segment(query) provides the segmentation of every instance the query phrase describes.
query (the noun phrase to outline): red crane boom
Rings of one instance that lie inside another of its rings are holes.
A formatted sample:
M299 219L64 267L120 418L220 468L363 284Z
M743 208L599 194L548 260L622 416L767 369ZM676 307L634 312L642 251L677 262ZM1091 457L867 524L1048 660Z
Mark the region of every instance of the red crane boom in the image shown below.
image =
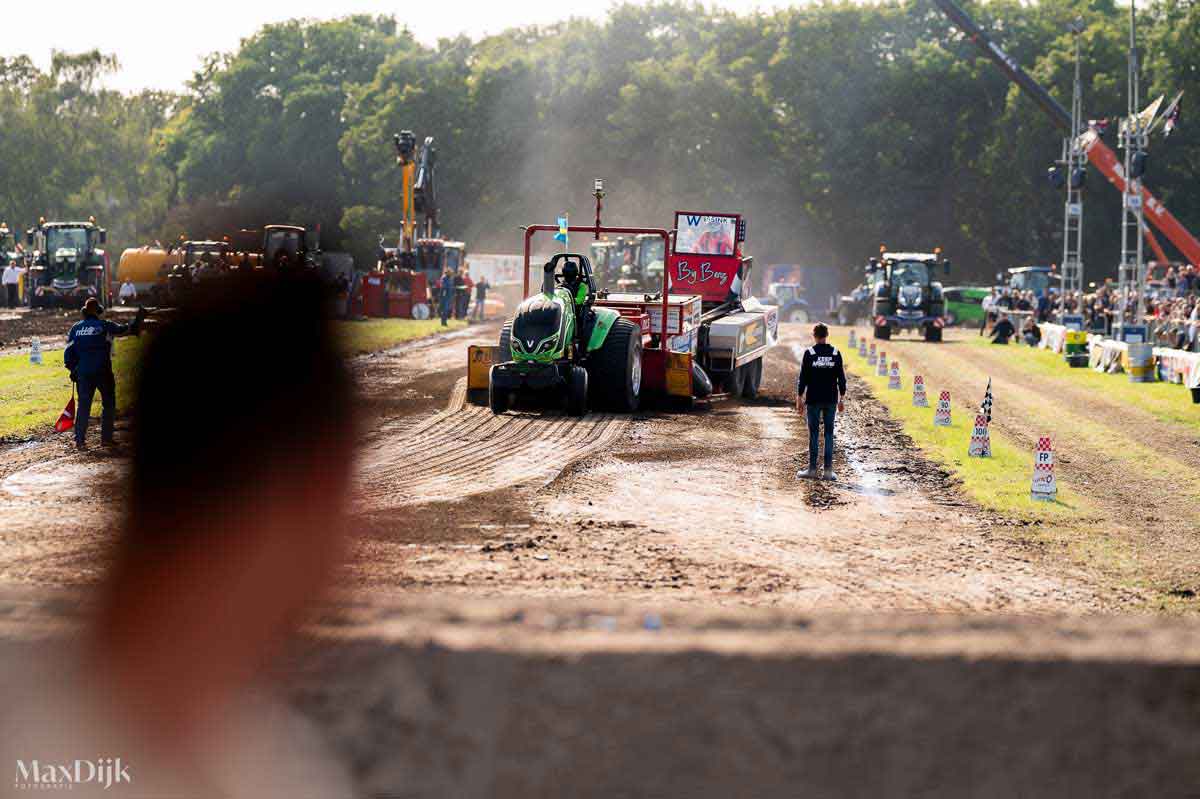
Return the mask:
M1067 129L1071 127L1070 113L1008 55L952 0L933 0L937 5L1000 70L1030 96L1056 124ZM1142 184L1142 198L1144 215L1183 255L1191 264L1200 264L1200 243L1176 217ZM1083 148L1089 161L1122 193L1125 189L1124 168L1111 148L1103 142L1097 132L1090 127L1081 134ZM1148 227L1143 231L1156 255L1162 261L1168 260Z

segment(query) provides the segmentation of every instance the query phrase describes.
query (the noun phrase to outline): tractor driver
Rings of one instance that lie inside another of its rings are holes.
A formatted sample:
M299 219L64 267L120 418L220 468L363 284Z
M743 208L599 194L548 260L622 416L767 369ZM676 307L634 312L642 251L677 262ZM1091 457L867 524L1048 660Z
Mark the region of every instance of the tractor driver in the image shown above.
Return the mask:
M594 283L590 279L584 280L579 265L574 261L567 260L562 268L562 283L571 293L575 309L576 319L576 335L582 337L584 327L590 322L591 314L591 307L595 299Z

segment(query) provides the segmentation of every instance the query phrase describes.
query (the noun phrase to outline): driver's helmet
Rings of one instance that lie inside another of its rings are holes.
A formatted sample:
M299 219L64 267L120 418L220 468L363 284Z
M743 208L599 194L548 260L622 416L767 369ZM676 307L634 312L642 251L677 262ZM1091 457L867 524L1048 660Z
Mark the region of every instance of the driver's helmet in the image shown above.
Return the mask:
M562 268L562 275L564 282L571 284L576 283L579 279L579 268L576 262L567 260Z

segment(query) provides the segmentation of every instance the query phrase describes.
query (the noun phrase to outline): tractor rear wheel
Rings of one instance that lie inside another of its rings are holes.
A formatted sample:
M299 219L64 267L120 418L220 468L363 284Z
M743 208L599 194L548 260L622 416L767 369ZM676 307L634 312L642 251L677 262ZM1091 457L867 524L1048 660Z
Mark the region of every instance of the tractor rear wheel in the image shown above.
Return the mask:
M488 398L488 403L491 410L494 415L500 415L506 412L509 407L509 391L505 389L500 389L496 387L494 380L489 377Z
M579 366L572 366L568 375L567 388L567 415L572 416L583 416L587 410L588 386L588 375L586 370Z
M621 318L615 321L602 346L591 355L589 381L596 406L619 412L635 412L639 406L642 378L642 340L640 327L627 319Z
M512 360L511 347L511 334L513 323L511 320L504 323L500 330L499 341L498 363L506 363Z
M746 368L744 365L736 367L725 376L724 383L725 392L732 397L740 397L744 390L746 374Z
M763 370L763 359L760 357L743 367L745 371L744 381L742 389L741 396L746 399L753 399L757 398L761 385Z

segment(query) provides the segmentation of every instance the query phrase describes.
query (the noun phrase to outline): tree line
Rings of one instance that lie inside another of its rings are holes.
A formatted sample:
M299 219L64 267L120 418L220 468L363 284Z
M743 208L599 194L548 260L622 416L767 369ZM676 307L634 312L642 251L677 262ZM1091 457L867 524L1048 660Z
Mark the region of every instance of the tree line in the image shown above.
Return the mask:
M665 225L676 208L744 211L749 220L750 248L761 262L821 264L843 271L846 285L882 243L897 249L944 249L958 264L955 280L988 282L994 272L1020 264L1059 261L1063 194L1046 180L1046 169L1060 153L1062 133L926 0L871 3L822 2L775 12L743 15L681 3L617 6L601 21L575 20L509 31L476 42L462 37L423 46L392 17L357 15L329 21L295 20L264 26L233 52L210 55L182 93L121 94L101 88L103 76L120 65L106 53L55 54L48 70L37 69L26 57L0 58L0 218L24 227L39 217L97 217L110 231L110 249L180 236L204 237L274 222L321 226L323 248L350 250L360 265L373 261L377 236L397 237L401 195L390 135L404 128L437 140L443 233L479 251L517 251L521 225L566 213L591 220L591 180L603 176L609 191L605 218L612 223ZM1094 119L1124 112L1128 11L1107 0L994 0L965 6L1059 100L1069 106L1074 44L1066 23L1081 16L1085 114ZM1200 194L1190 189L1200 162L1200 125L1190 125L1188 98L1200 96L1200 6L1183 0L1154 0L1138 10L1145 97L1185 89L1184 113L1176 133L1153 143L1147 184L1186 225L1200 233ZM1114 273L1120 246L1118 193L1093 169L1087 181L1084 260L1089 280Z

